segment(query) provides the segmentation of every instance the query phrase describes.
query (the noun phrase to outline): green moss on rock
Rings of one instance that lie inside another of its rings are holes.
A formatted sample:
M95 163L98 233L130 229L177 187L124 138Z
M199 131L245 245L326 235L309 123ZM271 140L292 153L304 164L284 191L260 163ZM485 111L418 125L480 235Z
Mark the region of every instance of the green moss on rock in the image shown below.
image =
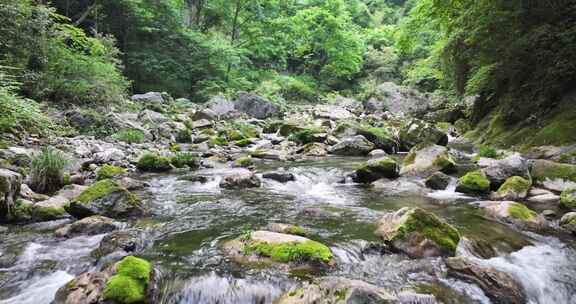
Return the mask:
M515 204L510 204L508 208L508 212L511 218L519 220L528 221L536 217L536 213L528 208L524 205L519 203L513 203Z
M97 175L97 180L109 179L125 173L125 169L120 167L115 166L113 165L105 164L98 170Z
M170 158L156 154L150 153L146 153L138 160L137 165L138 169L149 172L163 172L168 171L172 169L171 162Z
M536 180L543 181L547 179L561 179L568 180L576 182L576 165L564 164L546 160L536 160L533 164L531 172L532 175Z
M283 263L294 262L318 262L329 263L333 257L331 250L326 246L318 242L310 240L300 242L271 244L264 242L258 242L244 245L246 246L245 251L255 253L262 256L269 257L274 261Z
M317 138L316 135L319 134L326 132L323 129L315 127L308 127L295 132L291 135L290 135L288 139L292 141L297 142L301 144L306 144L308 143L315 142Z
M301 236L306 236L307 234L307 233L306 229L300 226L292 225L290 225L290 226L286 228L284 232L288 234L298 235Z
M235 145L239 146L240 147L245 147L250 145L251 143L252 145L252 140L249 138L245 138L247 139L243 139L237 140L235 141Z
M486 177L484 173L480 171L474 171L468 173L459 179L458 191L469 193L471 192L474 193L482 193L490 191L490 180Z
M503 183L499 189L498 188L498 193L506 193L510 191L517 193L524 193L528 191L532 185L530 181L522 177L518 176L514 176L507 179L504 184Z
M561 205L567 208L572 209L576 209L576 189L566 189L561 193L560 198Z
M253 160L251 156L245 156L247 157L242 157L238 159L234 162L235 165L239 167L243 167L245 168L253 166L254 164Z
M135 195L131 193L123 187L117 182L109 179L105 179L107 180L102 180L95 183L82 192L74 201L81 204L86 204L94 201L100 199L104 198L115 192L126 192L127 196L129 202L135 205L140 203L138 199Z
M228 140L225 137L221 136L214 136L210 139L209 143L213 146L225 146L229 144Z
M128 256L121 261L117 266L117 273L108 281L104 291L104 299L113 301L118 304L127 304L143 302L146 298L146 291L149 284L152 270L152 266L148 261L138 258L132 256Z
M369 183L384 177L389 178L394 178L398 176L398 166L395 160L389 157L385 157L383 158L371 160L359 167L356 171L356 178L358 182Z
M460 234L457 229L447 223L435 215L418 208L412 208L406 215L406 220L401 225L397 227L397 233L391 235L391 236L388 240L393 242L396 240L405 240L409 238L412 233L418 233L422 235L427 239L432 241L443 248L452 253L454 253L459 242L460 238Z

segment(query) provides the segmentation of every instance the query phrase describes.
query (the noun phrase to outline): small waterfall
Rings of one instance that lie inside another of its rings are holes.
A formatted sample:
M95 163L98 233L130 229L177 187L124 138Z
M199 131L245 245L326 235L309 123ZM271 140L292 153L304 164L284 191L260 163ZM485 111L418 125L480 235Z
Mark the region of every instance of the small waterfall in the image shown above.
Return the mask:
M264 187L268 188L273 192L281 194L294 195L297 201L309 203L325 203L337 205L347 205L355 202L356 198L348 193L350 187L341 183L345 175L343 171L333 168L291 168L288 172L294 173L296 180L285 183L280 183L272 180L264 179Z
M427 194L427 196L438 200L447 200L464 199L469 198L469 197L461 193L457 192L456 191L458 180L457 178L452 177L449 184L448 185L445 190L438 190Z
M520 250L508 255L485 260L473 258L476 261L484 265L492 267L508 274L518 281L523 287L529 300L529 304L568 303L576 303L576 282L574 279L576 276L576 250L570 248L563 244L557 239L550 237L533 246L527 246Z
M0 304L48 304L52 302L58 289L74 278L74 276L64 271L57 271L47 276L34 278L31 280L21 284L22 288L23 287L18 295L4 300L0 300Z

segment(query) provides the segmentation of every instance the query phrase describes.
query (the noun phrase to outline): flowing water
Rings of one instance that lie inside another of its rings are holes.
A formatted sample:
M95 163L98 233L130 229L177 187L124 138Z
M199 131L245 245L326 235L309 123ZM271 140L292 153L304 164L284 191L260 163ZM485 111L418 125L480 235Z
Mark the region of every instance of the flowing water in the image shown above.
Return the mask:
M512 275L526 290L531 304L549 304L576 303L576 254L571 244L553 237L519 232L482 216L470 203L474 199L455 192L455 182L447 190L421 194L399 194L343 182L347 174L365 159L344 158L328 158L320 160L286 163L271 162L258 166L258 173L285 170L294 174L297 180L285 184L265 179L261 188L236 191L219 189L220 178L236 170L225 166L193 172L209 179L206 183L192 182L180 179L183 174L149 175L141 177L151 185L145 193L141 193L152 210L152 216L137 220L133 225L147 229L154 243L140 255L157 265L162 274L160 302L168 304L229 303L271 303L278 296L312 277L327 275L358 279L381 286L408 299L405 303L412 303L403 292L410 291L435 294L439 302L459 304L491 302L477 286L447 277L442 258L413 260L401 254L383 253L369 245L379 240L374 236L375 223L382 214L407 206L418 206L438 214L460 229L466 237L487 241L498 251L499 257L477 261ZM96 269L96 264L90 253L104 236L81 237L65 240L54 238L52 232L61 222L46 225L11 227L0 245L0 304L49 304L58 288L79 273ZM336 257L338 266L313 273L300 271L284 272L279 270L244 266L233 263L223 255L220 249L223 240L236 237L246 229L261 229L274 222L296 224L310 231L310 238L329 244Z

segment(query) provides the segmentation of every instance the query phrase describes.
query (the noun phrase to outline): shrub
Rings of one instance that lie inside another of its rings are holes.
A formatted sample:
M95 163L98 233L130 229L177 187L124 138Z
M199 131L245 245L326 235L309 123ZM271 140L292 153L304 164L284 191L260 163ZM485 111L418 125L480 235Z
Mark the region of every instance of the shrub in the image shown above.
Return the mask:
M185 168L183 167L198 168L200 165L199 158L192 153L188 152L178 152L173 157L172 156L170 161L173 166L177 168Z
M154 172L163 172L168 171L172 169L171 160L167 157L161 156L157 154L150 153L146 153L138 160L137 165L138 169L143 171Z
M32 156L30 171L30 177L31 181L30 186L35 192L46 194L51 194L55 192L65 185L64 176L64 170L68 162L64 155L59 151L45 146L40 152Z
M478 155L482 157L491 158L498 158L500 155L495 148L489 146L483 145L481 146L480 147L479 153Z
M54 130L55 126L52 121L41 112L40 107L37 103L31 100L22 98L13 93L7 88L0 86L0 133L4 133L16 129L23 129L27 131L40 133L41 134L47 134Z
M133 129L124 129L115 134L114 137L118 140L131 144L136 143L140 143L144 142L145 138L145 134L141 130Z

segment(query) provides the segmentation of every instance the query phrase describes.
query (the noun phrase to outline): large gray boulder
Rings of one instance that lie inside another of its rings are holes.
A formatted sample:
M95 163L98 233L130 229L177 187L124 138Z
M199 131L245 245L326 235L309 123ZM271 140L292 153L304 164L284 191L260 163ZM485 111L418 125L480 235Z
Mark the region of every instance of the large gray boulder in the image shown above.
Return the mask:
M96 258L99 259L108 255L115 253L119 256L133 255L141 252L152 242L147 238L147 234L142 230L133 228L133 229L120 230L114 231L103 238L99 245L99 247L92 251L91 255Z
M483 169L481 170L490 181L493 188L497 189L509 178L513 176L517 176L525 178L529 178L529 162L518 154L513 154L501 160L482 158L477 164Z
M141 122L148 123L157 124L161 124L169 121L169 118L164 115L164 114L150 110L146 109L139 113L138 118Z
M373 96L364 103L365 112L370 113L376 113L388 111L397 114L419 114L427 112L430 107L431 101L416 90L410 88L399 86L392 82L385 82L378 86L377 87Z
M271 117L279 112L278 107L272 103L268 100L258 95L250 93L244 92L240 92L237 97L235 101L235 109L238 111L259 119L265 119Z
M211 111L213 113L218 117L221 118L226 116L230 114L235 111L235 106L234 102L230 101L223 96L218 95L220 96L215 96L213 97L208 101L206 105L206 109Z
M261 186L261 180L253 173L247 170L241 172L235 173L227 176L222 179L219 185L221 188L228 189L257 188Z
M357 136L345 138L340 142L329 149L329 152L336 155L351 156L364 156L366 155L375 148L374 144L369 141L362 135L357 135Z
M447 147L436 145L429 145L421 148L420 146L412 148L404 160L403 166L400 173L401 175L422 176L426 177L437 171L449 172L455 169L456 163L449 153Z
M422 120L416 119L412 119L402 126L399 133L401 147L406 150L409 150L415 146L421 144L435 144L445 146L448 144L448 135L433 125Z
M22 176L18 173L5 169L0 168L0 221L9 219L12 215L14 204L16 197L19 193L22 182Z

